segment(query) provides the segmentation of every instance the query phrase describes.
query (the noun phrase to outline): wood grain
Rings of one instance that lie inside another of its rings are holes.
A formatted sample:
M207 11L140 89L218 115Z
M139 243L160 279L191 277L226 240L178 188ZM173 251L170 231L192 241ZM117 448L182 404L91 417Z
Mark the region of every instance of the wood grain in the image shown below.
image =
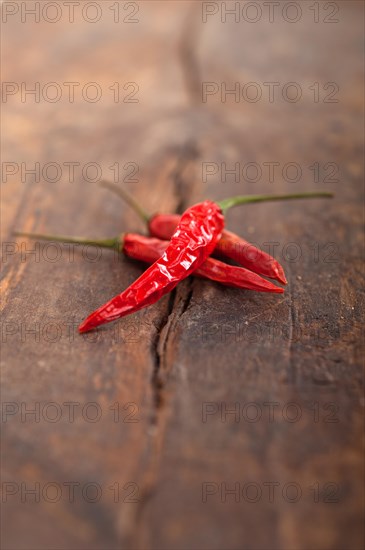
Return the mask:
M98 82L104 92L101 101L92 104L79 97L74 102L21 101L18 93L3 104L4 145L3 163L98 163L107 177L114 162L138 164L137 182L125 184L151 212L180 211L203 196L216 199L235 194L333 189L334 200L254 205L235 209L227 215L227 226L267 250L275 243L275 256L284 264L289 283L284 296L273 296L227 288L191 277L156 305L82 338L75 328L88 313L132 282L145 267L104 250L93 262L90 250L42 245L11 236L14 229L103 237L123 231L145 231L136 216L106 190L84 179L79 168L72 183L64 169L58 182L22 180L19 173L2 182L2 449L2 543L5 550L61 549L248 550L359 550L362 546L363 336L362 195L363 141L362 31L363 5L359 2L335 2L340 7L338 24L313 23L313 15L303 2L303 20L291 25L279 18L275 23L221 23L219 16L202 25L200 3L178 2L139 2L139 24L115 24L111 19L110 2L102 2L103 18L94 26L77 16L74 23L22 23L14 16L4 26L3 64L6 82ZM218 95L201 102L201 82L213 82L300 82L304 92L302 101L221 102ZM258 182L223 180L220 173L203 181L203 162L223 166L280 163L273 183L264 174ZM137 82L139 103L115 103L109 87L115 82ZM339 103L314 103L310 84L337 82ZM310 165L338 164L338 183L314 182ZM292 184L280 176L283 166L296 162L303 170L302 179ZM75 499L70 499L69 484L75 482ZM34 407L40 418L25 413ZM34 488L40 501L26 491Z

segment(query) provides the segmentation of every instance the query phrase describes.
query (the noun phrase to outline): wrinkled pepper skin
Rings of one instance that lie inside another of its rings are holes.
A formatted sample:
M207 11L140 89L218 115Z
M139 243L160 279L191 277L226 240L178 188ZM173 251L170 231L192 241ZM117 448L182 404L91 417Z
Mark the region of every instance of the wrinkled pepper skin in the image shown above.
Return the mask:
M251 244L244 239L231 232L225 230L215 250L216 252L229 258L244 266L248 269L262 275L275 279L284 284L287 284L287 282L284 271L280 263L270 255Z
M153 264L126 290L112 299L93 313L80 325L79 330L82 333L137 311L154 303L171 290L182 280L187 277L199 267L213 251L221 236L224 226L224 217L219 205L211 201L204 201L187 209L182 216L163 255Z
M231 232L224 230L222 236L215 249L215 253L225 256L235 261L241 265L257 274L266 276L270 278L275 279L284 284L288 284L282 266L270 255L254 246L242 238ZM169 239L179 222L180 216L175 214L168 215L156 214L149 221L149 231L151 235L161 239Z
M204 263L194 274L195 275L213 280L227 286L243 289L253 290L263 292L280 293L280 294L284 292L283 288L277 286L261 277L257 274L249 270L242 267L232 266L226 264L218 260L209 257Z
M244 268L228 265L209 256L205 261L192 275L212 280L228 286L238 288L264 292L283 293L283 289L264 279L258 275ZM128 257L148 263L153 263L163 254L168 245L168 241L161 240L156 238L146 237L130 234L126 234L123 243L123 251Z

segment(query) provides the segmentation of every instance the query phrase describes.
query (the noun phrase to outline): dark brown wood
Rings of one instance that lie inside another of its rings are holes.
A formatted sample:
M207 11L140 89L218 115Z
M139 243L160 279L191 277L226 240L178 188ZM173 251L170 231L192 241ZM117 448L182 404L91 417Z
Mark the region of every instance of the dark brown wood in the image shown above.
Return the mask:
M337 2L339 23L323 23L324 4L320 2L320 23L313 23L314 13L302 2L303 19L290 25L279 14L274 22L221 22L219 14L202 24L200 2L139 2L139 24L113 24L111 2L102 2L103 16L94 26L76 15L75 22L24 24L15 16L2 26L5 82L98 83L104 94L97 104L78 97L75 102L21 101L18 93L3 103L3 162L32 163L98 162L107 178L114 162L138 164L137 182L124 185L152 212L180 211L203 196L218 199L235 194L321 190L334 190L334 200L251 205L230 211L226 226L268 250L270 242L290 281L283 296L232 290L203 280L189 279L157 304L85 338L77 335L76 326L88 313L135 280L144 267L105 250L94 263L79 249L49 247L11 236L13 229L100 237L144 229L137 217L108 191L83 179L79 169L72 184L64 168L59 182L21 182L21 173L2 181L3 232L2 319L2 547L7 550L59 549L248 550L359 550L363 543L363 379L362 314L364 309L361 256L363 121L362 61L363 5L359 2ZM301 101L220 101L220 93L201 103L201 81L227 84L257 82L267 94L264 82L280 82L279 97L284 83L299 82L304 92ZM257 183L201 177L204 162L244 167L249 163L279 163L273 183L264 174ZM113 103L112 83L136 82L139 87L139 103ZM296 184L279 176L288 163L298 163L304 174ZM338 103L323 103L326 82L338 83ZM330 172L329 161L339 166L338 183L322 182ZM321 183L315 183L310 167L317 161L321 167ZM316 104L309 86L319 81L321 100ZM75 500L70 503L69 483L75 483ZM39 417L25 413L35 407ZM56 249L62 257L51 262ZM39 502L27 491L35 489ZM91 503L97 489L102 493Z

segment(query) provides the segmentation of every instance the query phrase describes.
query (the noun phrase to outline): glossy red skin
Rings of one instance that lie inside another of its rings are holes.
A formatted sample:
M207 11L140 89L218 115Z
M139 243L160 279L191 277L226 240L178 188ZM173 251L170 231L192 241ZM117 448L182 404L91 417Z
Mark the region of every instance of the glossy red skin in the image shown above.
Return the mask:
M220 283L232 287L264 292L283 293L283 289L264 279L251 271L241 267L231 266L209 256L205 261L192 275L198 276L219 282ZM162 255L168 245L168 241L160 240L160 239L131 234L126 234L123 243L123 252L129 257L149 263L152 263Z
M258 274L266 276L270 278L275 279L284 284L288 284L282 266L270 255L254 246L242 238L231 232L224 230L222 236L215 249L215 252L223 255L235 261L250 270ZM180 216L175 214L168 215L156 214L149 220L149 230L151 235L161 239L169 239L179 221Z
M224 226L224 217L220 208L217 204L211 201L205 201L189 208L184 212L168 245L162 256L143 273L129 288L115 297L90 315L79 327L79 332L86 332L96 327L135 312L158 301L161 297L172 290L178 283L196 270L213 251L222 233Z

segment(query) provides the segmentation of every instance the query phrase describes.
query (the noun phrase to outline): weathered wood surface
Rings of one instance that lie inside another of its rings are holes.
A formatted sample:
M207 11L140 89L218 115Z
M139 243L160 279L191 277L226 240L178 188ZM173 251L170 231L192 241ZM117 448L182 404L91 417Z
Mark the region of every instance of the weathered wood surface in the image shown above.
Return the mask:
M3 462L2 547L7 550L34 549L266 549L359 550L362 546L362 327L363 297L361 256L363 116L362 63L362 2L339 2L338 24L315 23L307 3L302 3L303 18L293 25L282 20L222 24L218 15L202 25L200 7L183 2L139 2L139 24L115 24L105 1L101 21L91 25L76 15L74 23L22 23L15 15L3 27L4 81L33 83L98 82L104 95L98 103L89 103L78 96L74 102L21 101L19 94L9 97L3 108L3 163L98 162L108 177L112 163L138 163L137 183L126 184L151 211L176 211L205 196L216 199L238 193L323 189L336 191L333 201L258 205L231 211L227 226L268 250L266 243L277 243L276 254L286 267L289 283L283 297L227 289L201 280L189 279L156 305L100 330L91 338L77 336L75 327L89 312L128 285L144 268L106 251L93 263L76 249L71 262L67 247L57 261L51 261L55 249L39 246L37 255L21 255L21 246L34 251L35 243L19 238L14 254L12 229L105 237L123 230L143 230L133 213L105 190L83 179L79 169L71 184L64 169L59 182L20 180L20 173L2 181L3 276L2 307L2 436ZM304 93L301 101L220 102L218 94L201 103L200 81L235 83L262 82L300 83ZM281 166L272 184L264 175L257 183L221 181L219 174L203 183L202 162L235 164L278 162ZM139 103L114 103L110 85L134 81L139 87ZM339 103L313 102L312 83L337 82ZM298 162L304 173L299 183L288 183L279 176L283 165ZM323 183L323 166L330 161L339 165L338 183ZM316 184L308 167L318 161L322 167L321 182ZM103 495L94 504L91 483L97 484ZM69 502L68 483L76 482L74 502ZM39 407L39 421L21 409ZM288 261L288 252L302 251L297 261ZM101 419L91 423L96 409L91 403L98 403ZM25 491L37 487L39 503ZM240 418L223 412L238 406ZM77 403L73 423L68 403ZM237 486L238 496L223 493Z

